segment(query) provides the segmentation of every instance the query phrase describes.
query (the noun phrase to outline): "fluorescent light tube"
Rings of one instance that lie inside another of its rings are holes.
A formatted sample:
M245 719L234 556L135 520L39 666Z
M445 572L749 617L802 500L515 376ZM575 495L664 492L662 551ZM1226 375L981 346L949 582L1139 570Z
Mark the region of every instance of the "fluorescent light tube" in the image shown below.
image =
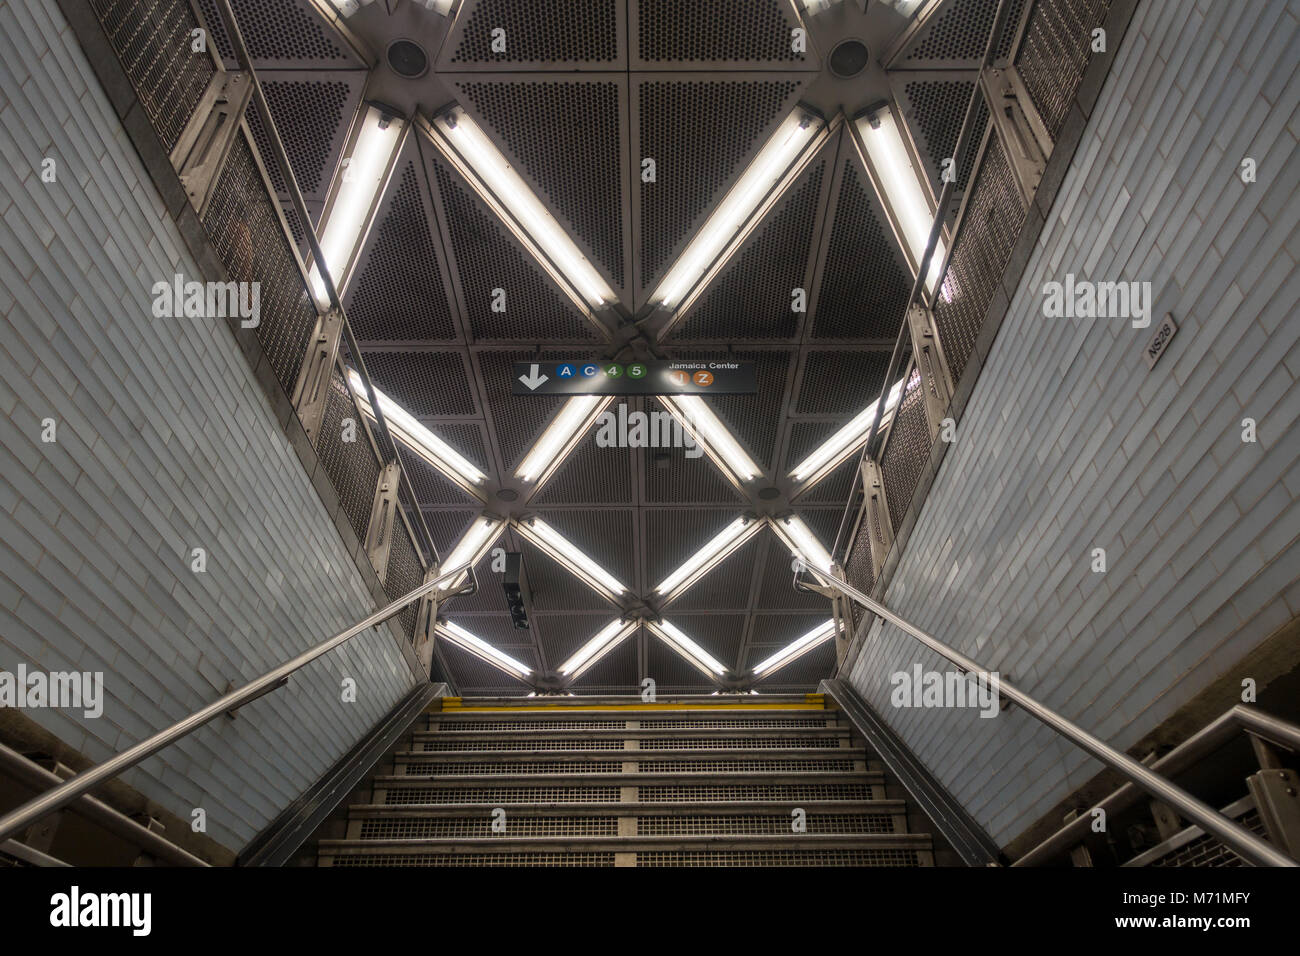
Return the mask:
M660 401L723 471L730 475L739 483L752 480L762 474L761 469L747 454L732 434L701 397L693 395L657 396Z
M474 484L481 484L487 476L415 419L376 387L375 393L380 409L393 435L415 451L448 476ZM370 405L364 383L355 369L349 369L349 381L362 412L372 418L376 418Z
M801 482L815 475L828 473L836 467L865 441L874 419L877 402L873 402L804 459L790 473L791 477ZM885 425L898 401L905 383L905 379L900 379L888 394L885 408L881 418L881 427Z
M361 130L346 164L321 234L320 245L324 261L338 292L342 297L350 265L395 153L401 141L404 124L400 119L390 117L371 106L363 119ZM310 275L312 291L320 308L327 308L331 302L317 266L313 265Z
M540 518L532 518L515 524L520 533L535 544L598 592L615 599L626 593L628 589L616 578Z
M836 627L833 619L829 619L760 663L753 668L753 673L758 676L780 668L791 662L832 637L835 633Z
M774 520L773 525L779 536L783 538L791 551L807 565L827 574L831 573L832 559L829 553L805 522L797 514Z
M457 107L436 117L432 124L472 173L563 276L593 308L615 300L616 295L595 268L488 137L463 108Z
M577 678L631 634L637 627L637 621L624 621L616 619L608 624L590 639L558 669L561 676Z
M516 471L516 477L527 482L537 481L559 464L590 426L601 411L612 401L612 397L593 395L571 397L567 400L559 413L549 424L533 448L528 452Z
M652 297L668 309L678 304L740 233L768 193L774 188L810 142L814 141L825 125L820 118L801 109L795 109L769 139L667 273Z
M503 522L499 519L484 515L480 515L453 548L451 552L442 559L440 568L449 569L464 565L474 565L482 556L504 526ZM438 590L447 591L458 589L468 577L468 570L449 583L443 584Z
M701 647L668 621L660 622L647 622L647 626L684 658L703 673L710 676L723 676L727 669Z
M925 248L935 217L926 183L912 162L895 116L888 106L882 105L876 111L858 118L856 124L881 193L881 197L908 249L911 268L915 274ZM946 254L946 248L941 233L931 259L926 285L927 291L932 292L938 283Z
M668 600L677 597L733 552L763 525L757 520L742 516L731 523L661 582L654 591Z
M496 649L454 622L447 621L436 624L436 631L448 640L487 662L521 679L525 679L533 672L526 665Z

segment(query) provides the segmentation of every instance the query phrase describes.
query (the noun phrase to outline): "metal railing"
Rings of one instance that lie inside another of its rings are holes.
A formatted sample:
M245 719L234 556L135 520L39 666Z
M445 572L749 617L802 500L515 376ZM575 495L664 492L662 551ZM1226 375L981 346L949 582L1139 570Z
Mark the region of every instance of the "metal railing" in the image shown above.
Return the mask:
M999 680L997 691L1027 713L1129 780L1133 786L1166 803L1239 854L1244 859L1257 865L1297 867L1300 863L1148 767L1102 741L1060 714L1004 681ZM810 566L803 569L863 606L874 615L892 624L969 675L988 674L989 670L904 619L842 580ZM1083 827L1091 822L1085 817Z
M67 805L103 782L129 769L170 744L203 726L219 716L234 710L273 690L296 671L356 636L400 613L405 607L438 589L439 585L467 571L470 565L465 564L442 573L320 644L287 661L260 677L104 762L72 777L62 784L27 802L0 818L0 843L46 815Z
M923 253L918 264L915 279L903 311L899 330L883 380L870 428L858 459L857 480L846 504L831 551L832 557L839 561L841 554L840 548L856 496L856 488L860 487L861 466L868 456L879 430L887 398L894 386L899 364L905 351L904 344L911 334L907 316L921 295L930 271L930 264L947 219L947 207L955 190L957 177L945 177L936 206L936 212ZM960 169L969 144L983 95L980 82L974 82L953 153L953 167ZM978 76L990 67L1012 5L1011 0L999 0L980 64ZM972 169L971 180L976 175Z

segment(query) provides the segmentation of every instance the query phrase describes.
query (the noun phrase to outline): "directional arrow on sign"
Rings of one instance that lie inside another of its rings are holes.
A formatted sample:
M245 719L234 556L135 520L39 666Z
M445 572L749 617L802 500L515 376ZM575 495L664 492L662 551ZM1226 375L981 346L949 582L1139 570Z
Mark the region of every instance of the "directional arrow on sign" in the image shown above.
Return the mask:
M528 389L534 390L550 378L544 374L539 374L539 367L536 363L530 365L530 370L528 376L520 376L519 379Z

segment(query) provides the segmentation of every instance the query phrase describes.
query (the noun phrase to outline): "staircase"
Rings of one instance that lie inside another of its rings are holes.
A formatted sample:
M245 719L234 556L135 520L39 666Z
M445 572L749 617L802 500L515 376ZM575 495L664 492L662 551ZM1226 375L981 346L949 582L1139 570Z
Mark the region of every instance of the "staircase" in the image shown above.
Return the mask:
M647 704L636 698L442 699L423 715L353 797L335 831L346 836L317 840L318 866L931 866L935 860L930 834L908 832L907 802L889 798L880 765L850 737L849 723L819 695L697 697Z

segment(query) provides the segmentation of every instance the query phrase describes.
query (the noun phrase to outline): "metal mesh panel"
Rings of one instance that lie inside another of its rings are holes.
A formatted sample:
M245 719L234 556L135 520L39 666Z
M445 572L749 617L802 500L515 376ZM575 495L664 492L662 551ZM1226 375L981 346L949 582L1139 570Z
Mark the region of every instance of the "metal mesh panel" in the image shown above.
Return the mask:
M618 85L610 82L464 82L456 84L487 122L499 133L524 170L535 178L550 208L594 254L596 262L611 277L616 287L625 282L622 237L623 178L619 166L621 136Z
M800 784L756 784L704 786L672 785L643 785L638 788L640 800L646 802L728 802L790 800L870 800L874 798L872 785L865 783L804 783Z
M1104 22L1111 0L1039 0L1032 9L1023 41L1017 55L1017 66L1031 99L1054 140L1058 135L1091 56L1091 30Z
M352 856L343 855L333 857L332 866L361 867L430 867L434 866L471 867L501 866L506 867L534 866L555 867L614 866L614 853L588 853L505 852L499 853L415 854L371 854Z
M482 762L448 763L443 760L409 760L405 765L405 774L410 775L435 774L452 775L477 775L564 774L587 773L617 773L622 771L622 763L618 761L585 761L578 763L561 760L548 761Z
M410 480L418 501L424 506L436 504L458 504L477 503L475 499L439 471L424 458L399 440L398 446L403 466ZM432 429L441 439L445 429L439 424ZM458 529L465 524L462 517ZM442 540L448 540L445 535Z
M756 236L715 279L696 307L672 330L669 341L710 340L727 342L738 339L789 339L797 333L799 314L792 310L792 290L803 286L826 161L814 162L780 207L760 227Z
M822 282L813 323L812 338L893 339L897 336L912 283L905 263L866 180L852 162L846 161L831 230Z
M338 494L341 505L358 539L364 539L379 477L380 467L365 432L361 416L357 411L350 392L342 377L336 371L333 376L324 414L317 449L320 462ZM355 422L355 442L343 442L343 424L346 418Z
M192 52L190 32L199 25L187 3L182 0L91 0L91 4L160 139L169 151L175 146L215 71L208 52Z
M543 276L535 262L507 239L499 220L488 214L466 186L442 165L434 163L435 175L443 200L451 241L454 249L472 336L478 341L590 341L599 338L590 323ZM494 288L506 290L505 312L493 312Z
M954 381L959 381L968 361L1024 218L1024 211L1011 169L999 141L991 136L954 242L950 262L934 307L934 320Z
M374 385L415 418L474 414L477 409L467 376L464 360L459 352L408 348L400 349L382 349L370 348L365 350L365 364Z
M731 816L696 815L676 816L643 816L638 819L637 832L639 836L664 835L791 834L792 817L788 815L768 815L748 814ZM877 814L807 815L807 833L836 833L840 834L893 833L893 818L889 813Z
M618 58L617 3L613 0L549 0L545 3L522 3L517 0L480 0L470 6L460 43L451 58L452 63L508 62L557 63L588 62L615 62ZM506 48L501 52L492 52L492 31L497 28L505 30Z
M1238 854L1209 834L1204 833L1170 853L1146 865L1153 867L1243 867L1248 865ZM1238 819L1239 823L1256 834L1267 839L1264 826L1257 810L1253 808Z
M439 740L423 741L421 749L426 752L475 752L498 751L540 751L557 750L590 751L594 750L619 751L624 750L624 741L619 737L599 738L579 738L569 739L544 737L536 740L523 739L489 740Z
M268 362L285 391L291 394L318 315L279 216L278 206L267 190L247 138L237 135L226 163L216 182L203 223L232 281L260 282L261 321L255 332Z
M715 63L745 61L804 63L808 56L791 50L791 31L797 24L790 15L790 5L776 0L750 0L744 3L702 3L697 0L638 0L638 48L640 59L646 62L682 61Z
M759 759L754 758L716 759L649 760L640 764L638 772L647 773L749 772L753 773L774 772L853 772L854 762L851 757L826 757L821 759L789 758Z
M373 229L354 279L349 283L347 309L352 328L360 341L374 340L423 342L456 339L456 329L438 265L440 257L431 233L418 171L409 160L395 178Z
M917 851L904 849L844 848L812 848L804 850L721 850L637 852L636 866L710 866L714 867L761 866L807 866L811 867L834 866L854 867L865 866L919 866Z
M305 196L321 189L325 163L331 156L336 131L344 119L344 107L350 97L351 86L343 82L266 80L262 84L275 127L280 132L295 178ZM277 164L269 161L272 154L269 137L256 110L248 110L249 127L262 157L266 158L268 175L277 192L287 192L287 187Z
M794 81L687 82L643 82L639 87L640 152L657 160L657 182L640 184L642 268L641 283L648 288L666 269L675 250L686 241L716 201L724 186L743 169L764 130L782 111L798 86Z
M441 788L437 787L392 787L386 790L384 804L389 805L446 804L477 804L490 803L494 805L505 803L527 804L540 803L597 803L618 802L619 786L585 786L519 787L504 786L496 787Z
M931 443L919 373L913 371L889 433L880 464L885 490L885 495L892 526L895 530L899 527L911 502L914 490L930 454Z
M419 557L418 551L408 532L405 522L397 520L394 525L392 541L385 579L385 592L389 598L395 600L419 586L424 580L424 567ZM399 614L397 619L408 638L413 638L418 611L419 601L409 605Z
M692 749L708 750L713 749L813 749L840 749L840 737L798 737L794 738L774 737L714 737L696 738L672 736L638 741L641 751Z
M362 823L361 839L417 839L493 837L499 835L492 831L492 819L486 813L474 818L405 818L366 820ZM617 836L617 816L573 816L549 817L514 815L508 817L505 835L513 837L556 836Z
M850 584L864 593L869 593L874 585L874 573L870 534L870 515L868 514L857 534L845 566L846 576ZM854 623L858 624L859 614L857 602L851 602L855 614Z

